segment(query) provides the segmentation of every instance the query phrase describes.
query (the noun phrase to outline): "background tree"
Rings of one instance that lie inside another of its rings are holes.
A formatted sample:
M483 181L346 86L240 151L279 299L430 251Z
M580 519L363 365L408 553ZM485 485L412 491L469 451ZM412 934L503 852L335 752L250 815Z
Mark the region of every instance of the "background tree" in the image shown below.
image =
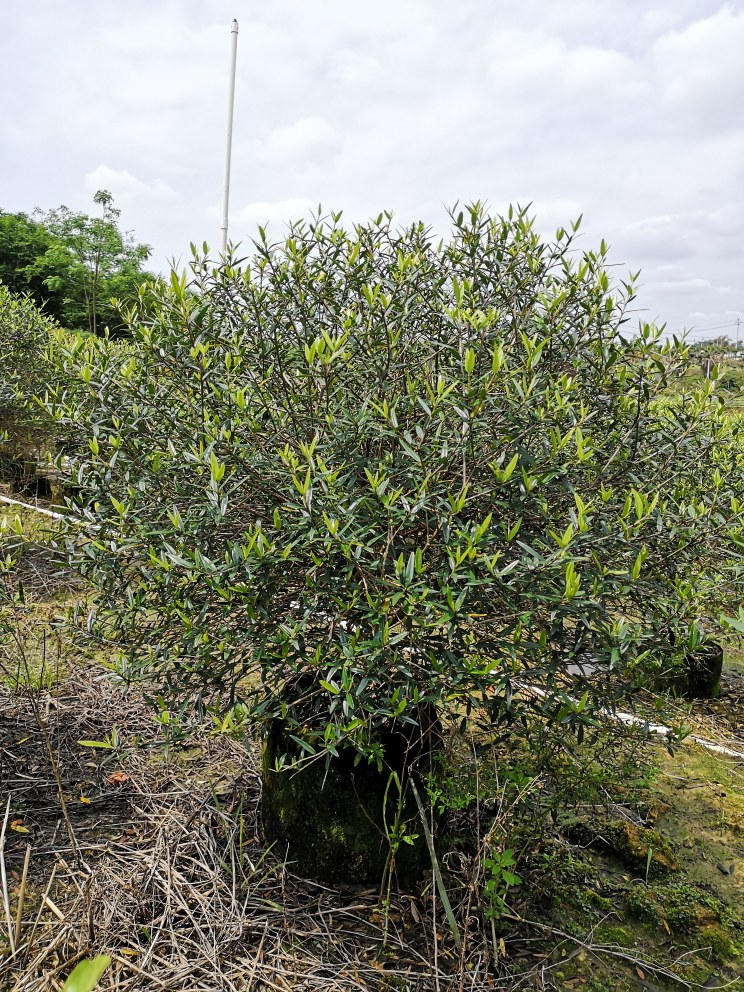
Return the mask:
M36 396L42 397L55 380L55 369L49 358L54 322L39 310L29 295L14 293L4 285L0 284L0 409L0 468L31 458L39 449L49 445L54 435L54 422L35 400Z
M52 260L47 254L55 244L54 237L41 221L31 219L24 213L12 213L0 212L0 282L14 293L29 294L38 308L58 322L64 322L64 294L65 277L68 267L67 259L55 270ZM51 288L49 279L55 287Z
M38 217L53 238L53 243L36 263L40 273L46 272L43 284L56 293L64 291L64 324L69 327L83 327L97 335L106 325L113 334L124 328L117 309L111 302L113 296L125 303L135 296L139 285L145 278L143 266L150 254L150 246L136 243L130 232L122 232L119 227L120 210L114 207L111 192L98 190L93 201L102 207L101 217L91 217L63 206L45 213L37 212Z
M691 355L709 355L713 356L727 354L736 350L736 345L728 336L720 335L715 337L691 344L689 349Z

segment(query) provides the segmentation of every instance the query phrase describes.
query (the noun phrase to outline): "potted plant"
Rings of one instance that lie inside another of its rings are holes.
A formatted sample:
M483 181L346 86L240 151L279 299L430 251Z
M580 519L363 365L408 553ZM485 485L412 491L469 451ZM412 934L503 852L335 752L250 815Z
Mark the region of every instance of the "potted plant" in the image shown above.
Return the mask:
M661 624L678 632L715 617L737 594L733 566L741 533L742 448L706 386L690 395L666 394L684 360L684 349L652 326L628 324L634 281L611 283L604 242L596 252L575 250L575 225L544 241L525 210L495 218L477 204L452 214L452 234L442 242L421 223L397 231L388 214L346 230L338 214L296 223L278 244L261 230L250 257L215 264L195 251L191 271L149 287L128 317L133 340L125 356L102 341L81 340L66 349L65 367L86 392L87 439L70 461L88 530L72 524L67 539L68 560L99 589L93 628L118 639L126 654L125 675L154 681L165 699L204 707L242 703L265 733L266 826L293 853L300 832L329 850L323 864L298 854L306 872L360 877L378 872L391 841L415 851L416 811L406 794L406 775L436 747L442 721L478 719L486 726L540 723L555 733L583 734L596 725L599 712L627 699L626 664L650 647ZM79 409L60 394L51 404L62 423L74 422ZM598 663L589 675L570 666L589 646ZM352 780L345 801L324 800L323 789ZM360 847L350 835L364 819L373 834ZM374 789L360 777L369 768L380 777ZM356 796L353 829L343 821Z

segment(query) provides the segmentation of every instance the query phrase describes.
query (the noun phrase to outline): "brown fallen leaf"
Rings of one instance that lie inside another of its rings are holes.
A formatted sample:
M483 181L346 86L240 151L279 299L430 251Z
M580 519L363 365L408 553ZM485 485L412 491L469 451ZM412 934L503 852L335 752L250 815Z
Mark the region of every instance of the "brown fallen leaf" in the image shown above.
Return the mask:
M645 975L644 971L639 967L641 966L636 965L635 969L638 976L642 981L645 980Z
M122 784L128 781L130 777L127 773L121 770L116 770L106 777L106 782L111 785L115 785Z

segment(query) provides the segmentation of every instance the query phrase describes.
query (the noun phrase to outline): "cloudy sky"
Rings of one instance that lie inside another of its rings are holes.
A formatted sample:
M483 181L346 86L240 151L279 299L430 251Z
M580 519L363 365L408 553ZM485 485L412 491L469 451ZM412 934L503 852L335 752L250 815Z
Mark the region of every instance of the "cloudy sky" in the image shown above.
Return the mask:
M187 259L189 241L218 246L231 19L240 20L231 201L230 237L245 242L266 220L277 237L286 219L300 216L319 203L357 221L391 208L401 223L421 218L444 233L447 205L482 198L498 213L512 203L532 203L539 227L548 234L583 213L583 244L590 248L604 236L621 271L642 269L638 316L701 336L736 335L736 319L744 317L744 0L363 0L126 0L36 0L28 4L3 1L0 22L0 209L13 211L60 205L93 212L92 195L99 187L112 190L125 227L153 247L153 266L164 270L172 258Z

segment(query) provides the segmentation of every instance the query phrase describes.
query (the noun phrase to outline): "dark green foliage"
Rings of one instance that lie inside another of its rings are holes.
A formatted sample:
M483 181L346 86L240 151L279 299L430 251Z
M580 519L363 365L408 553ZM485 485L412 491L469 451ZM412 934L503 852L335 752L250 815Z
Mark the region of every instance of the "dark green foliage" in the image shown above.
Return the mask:
M411 773L411 757L403 733L389 734L382 747L384 760L381 766L362 760L348 748L328 762L318 761L303 767L301 774L279 772L286 756L301 758L302 749L277 719L271 725L264 744L263 765L262 820L267 838L276 844L276 852L281 856L287 851L294 870L305 876L336 882L355 883L382 879L387 868L393 868L398 878L419 877L431 864L415 801L406 787L406 776ZM390 864L391 848L395 849L394 863Z
M20 465L23 472L23 461L48 443L53 435L54 422L51 417L34 402L34 397L43 395L53 376L54 370L48 355L54 323L39 311L29 296L14 293L0 283L0 453L1 469L7 474Z
M50 231L39 221L31 219L24 213L10 213L0 212L0 282L15 294L28 294L41 311L59 322L64 318L64 292L60 289L51 289L46 280L53 275L63 276L66 266L56 272L46 255L54 245L54 239Z
M131 314L132 346L119 354L103 343L79 341L66 352L66 368L86 392L88 437L72 461L86 515L99 529L82 542L77 530L67 546L72 563L100 590L94 629L127 645L126 675L157 679L167 698L217 706L241 698L261 722L281 717L308 753L350 744L379 758L378 733L393 720L414 721L422 702L494 725L517 725L529 717L580 735L596 724L597 710L625 698L627 662L667 645L670 635L693 648L741 592L733 568L740 555L743 467L741 440L708 391L666 397L685 360L684 351L647 325L621 336L634 283L611 285L604 248L581 254L566 230L544 243L523 211L492 219L478 205L454 217L451 238L440 245L421 224L396 232L386 217L346 232L337 217L294 225L283 244L270 245L262 233L252 259L218 267L195 255L191 275L156 283ZM55 411L63 424L80 423L80 404L59 393ZM310 688L292 705L283 700L282 687L300 675ZM593 665L584 675L570 665L589 656Z

